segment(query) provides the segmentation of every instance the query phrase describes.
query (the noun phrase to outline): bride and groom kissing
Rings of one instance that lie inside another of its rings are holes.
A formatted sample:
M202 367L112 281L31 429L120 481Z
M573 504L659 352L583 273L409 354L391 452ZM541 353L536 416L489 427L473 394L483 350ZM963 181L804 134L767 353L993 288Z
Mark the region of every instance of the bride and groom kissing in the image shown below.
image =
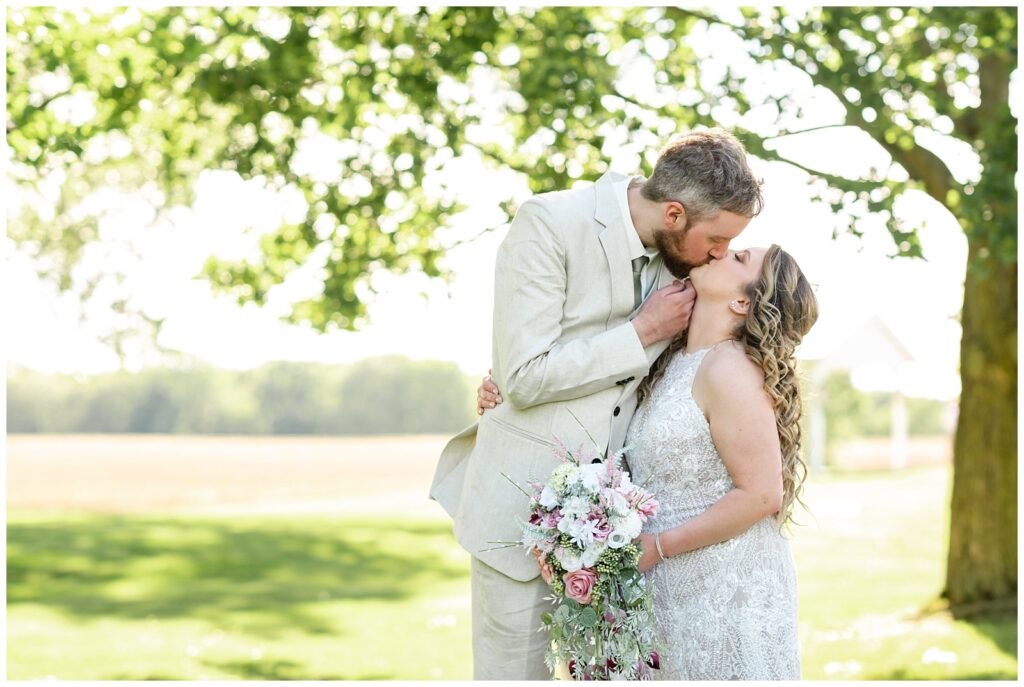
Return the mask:
M493 375L478 391L479 422L453 438L442 453L429 494L453 517L456 541L470 553L474 679L544 680L552 677L543 660L549 637L538 629L549 591L535 559L516 549L488 549L488 542L520 539L516 517L525 518L528 506L502 473L518 482L545 477L559 464L551 451L556 435L571 446L582 425L609 454L627 446L625 458L636 484L646 484L662 505L637 538L642 552L639 566L653 595L655 633L662 648L658 680L799 679L796 579L789 543L783 532L807 471L799 453L801 405L793 351L818 317L814 291L791 256L777 246L731 251L728 245L763 207L762 192L737 138L718 128L676 136L662 149L649 179L606 173L590 187L536 195L518 209L496 259L492 355Z

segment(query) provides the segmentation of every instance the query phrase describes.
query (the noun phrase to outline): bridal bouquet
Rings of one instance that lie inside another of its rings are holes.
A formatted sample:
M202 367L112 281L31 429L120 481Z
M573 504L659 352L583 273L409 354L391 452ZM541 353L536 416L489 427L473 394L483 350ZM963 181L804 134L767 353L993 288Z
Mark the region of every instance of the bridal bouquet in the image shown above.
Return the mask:
M653 645L651 599L637 566L642 552L633 540L640 535L643 523L657 513L658 503L651 493L631 482L629 473L621 467L622 450L607 460L601 460L597 452L578 449L574 453L558 442L555 455L562 461L545 483L529 481L526 489L520 488L530 499L530 521L522 523L523 536L519 544L539 559L544 580L552 587L554 611L541 614L541 620L552 641L545 660L552 671L556 664L566 665L575 680L651 679L653 669L659 668L659 657Z

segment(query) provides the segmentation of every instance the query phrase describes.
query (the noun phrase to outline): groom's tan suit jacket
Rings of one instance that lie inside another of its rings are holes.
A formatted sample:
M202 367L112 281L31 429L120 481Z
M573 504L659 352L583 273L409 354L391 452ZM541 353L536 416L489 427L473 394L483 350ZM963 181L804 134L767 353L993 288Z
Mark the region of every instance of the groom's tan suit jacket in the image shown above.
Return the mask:
M552 451L556 436L572 449L581 443L594 446L573 416L577 416L601 449L620 450L636 404L636 389L668 341L643 348L631 321L634 311L634 285L626 232L636 231L625 223L623 212L611 185L626 178L610 171L589 188L542 194L525 201L516 214L496 259L493 332L493 377L505 401L483 415L482 419L450 440L441 456L429 494L453 517L455 538L469 553L513 579L526 582L538 576L537 562L520 547L485 551L499 541L517 541L521 536L518 521L528 518L528 499L502 473L524 486L528 480L545 481L558 462ZM652 291L668 284L674 279L657 256L647 268L656 270Z

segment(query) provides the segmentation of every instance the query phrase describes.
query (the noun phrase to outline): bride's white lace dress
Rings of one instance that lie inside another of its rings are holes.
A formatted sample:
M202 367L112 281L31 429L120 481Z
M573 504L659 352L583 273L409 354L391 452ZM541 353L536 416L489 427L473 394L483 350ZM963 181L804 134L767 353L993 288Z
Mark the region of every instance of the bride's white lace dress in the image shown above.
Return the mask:
M679 555L655 566L646 576L652 592L656 627L664 652L655 680L800 679L797 615L797 595L795 573L790 547L773 517L767 517L733 539ZM706 419L691 395L694 376L709 348L691 354L677 354L652 393L637 409L627 436L627 459L635 484L646 484L660 502L658 517L649 520L643 531L651 533L670 529L702 513L734 487L732 481L714 445Z

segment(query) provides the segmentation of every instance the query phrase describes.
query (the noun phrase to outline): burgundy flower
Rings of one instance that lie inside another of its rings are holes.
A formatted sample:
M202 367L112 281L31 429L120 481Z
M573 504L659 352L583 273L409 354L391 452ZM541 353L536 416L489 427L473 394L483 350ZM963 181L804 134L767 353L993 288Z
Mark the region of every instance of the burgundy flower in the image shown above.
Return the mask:
M657 652L652 652L648 658L646 659L646 663L652 668L656 670L660 669L660 658Z

